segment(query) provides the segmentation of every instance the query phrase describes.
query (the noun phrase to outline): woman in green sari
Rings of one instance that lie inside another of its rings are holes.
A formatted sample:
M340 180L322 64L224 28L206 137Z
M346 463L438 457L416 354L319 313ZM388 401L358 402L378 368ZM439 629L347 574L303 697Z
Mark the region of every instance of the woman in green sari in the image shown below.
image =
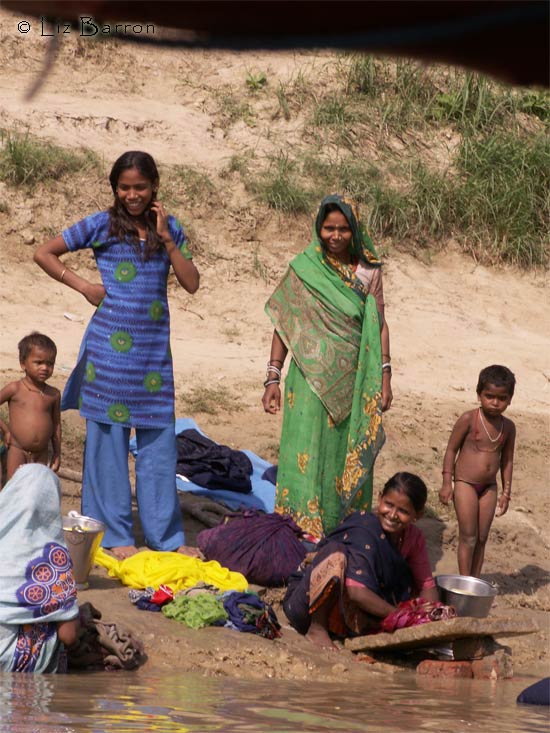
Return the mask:
M353 510L371 510L374 461L385 439L380 414L389 408L392 402L389 333L385 319L380 260L369 237L360 225L355 205L341 196L331 194L322 201L315 223L313 240L305 250L291 261L288 271L266 305L266 310L275 327L262 402L266 412L276 414L281 406L280 377L285 358L290 351L291 359L285 386L285 402L277 478L276 512L290 514L304 531L318 538L334 529Z

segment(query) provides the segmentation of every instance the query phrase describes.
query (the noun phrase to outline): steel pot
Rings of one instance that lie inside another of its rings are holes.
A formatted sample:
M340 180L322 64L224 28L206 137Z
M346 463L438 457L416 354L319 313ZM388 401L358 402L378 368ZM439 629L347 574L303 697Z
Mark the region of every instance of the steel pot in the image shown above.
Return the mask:
M63 525L64 535L73 565L73 574L78 590L88 587L87 579L93 563L93 559L105 532L105 525L98 520L82 515L75 511L71 511L68 515L63 517Z
M486 581L471 576L453 575L439 575L435 579L441 601L447 605L455 606L458 616L466 616L480 618L487 617L497 592L496 588Z

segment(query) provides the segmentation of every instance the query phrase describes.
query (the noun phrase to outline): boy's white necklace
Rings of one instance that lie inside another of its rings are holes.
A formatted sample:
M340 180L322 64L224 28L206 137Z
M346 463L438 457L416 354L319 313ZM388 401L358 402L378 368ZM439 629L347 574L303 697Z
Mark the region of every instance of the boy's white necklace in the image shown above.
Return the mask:
M501 416L501 425L500 430L496 438L492 438L484 421L482 411L480 406L479 413L481 423L487 436L492 443L498 442L502 436L503 432L504 422Z
M32 388L26 383L25 378L23 378L20 380L29 391L41 394L45 399L45 390L35 389Z

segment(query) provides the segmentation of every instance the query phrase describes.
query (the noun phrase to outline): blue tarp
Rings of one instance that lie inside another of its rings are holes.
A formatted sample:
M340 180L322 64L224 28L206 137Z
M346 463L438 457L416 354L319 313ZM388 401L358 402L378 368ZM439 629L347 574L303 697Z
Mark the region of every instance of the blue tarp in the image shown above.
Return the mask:
M202 496L210 498L223 504L233 511L251 508L262 510L269 513L274 511L275 495L275 485L269 481L262 479L264 472L273 465L250 451L244 449L244 452L252 462L253 472L251 476L252 492L248 494L244 494L225 490L216 490L208 489L178 477L176 481L178 490L183 492L187 491ZM175 422L175 433L178 434L184 430L195 429L205 435L192 418L178 418ZM138 453L135 438L130 441L130 450L134 456Z

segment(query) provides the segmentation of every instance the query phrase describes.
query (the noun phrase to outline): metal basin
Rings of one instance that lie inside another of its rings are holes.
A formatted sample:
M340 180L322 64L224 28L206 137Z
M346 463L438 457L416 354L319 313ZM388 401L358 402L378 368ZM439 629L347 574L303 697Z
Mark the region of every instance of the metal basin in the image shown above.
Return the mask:
M458 615L462 617L466 616L480 618L487 617L498 590L489 583L476 577L457 575L440 575L435 578L440 598L443 603L454 606Z
M88 577L93 563L93 559L103 537L106 525L99 521L73 511L63 518L63 527L65 539L72 561L74 578L78 589L88 588Z

